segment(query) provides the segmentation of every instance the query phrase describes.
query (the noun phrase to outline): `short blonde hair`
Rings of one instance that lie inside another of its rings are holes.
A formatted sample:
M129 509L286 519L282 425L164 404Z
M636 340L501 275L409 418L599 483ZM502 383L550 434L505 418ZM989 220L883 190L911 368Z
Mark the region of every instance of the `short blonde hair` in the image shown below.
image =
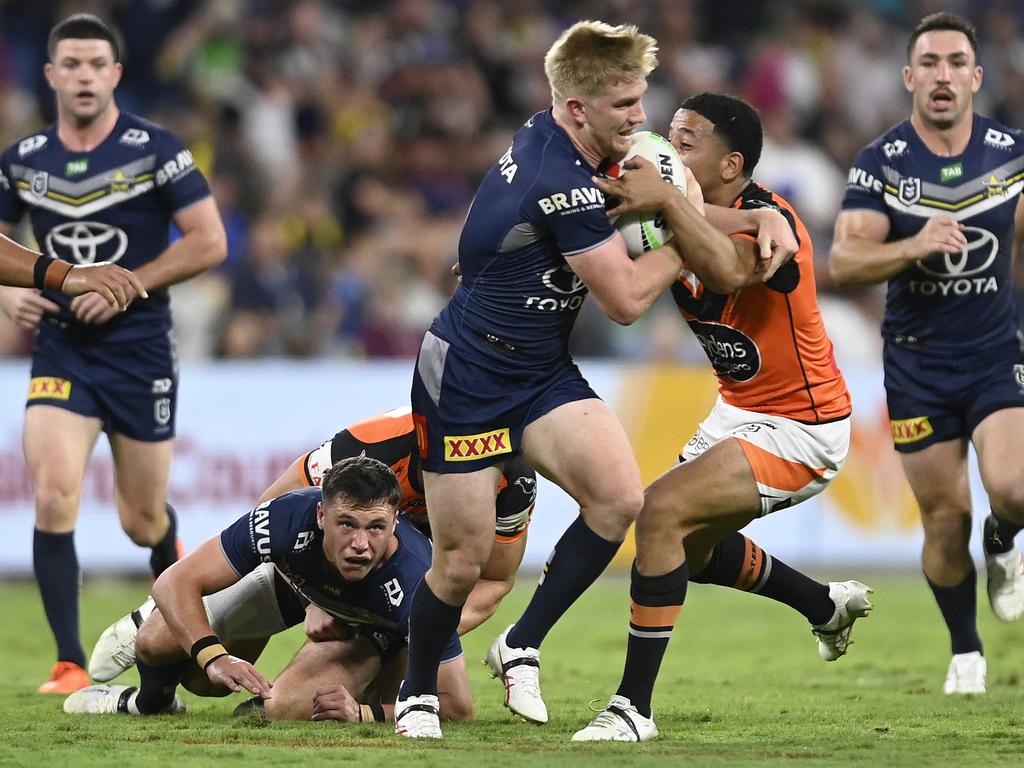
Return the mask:
M612 26L598 21L581 21L568 28L551 47L544 58L545 72L555 99L563 99L575 96L596 97L609 86L622 81L647 76L657 65L657 41L651 36L640 33L635 25Z

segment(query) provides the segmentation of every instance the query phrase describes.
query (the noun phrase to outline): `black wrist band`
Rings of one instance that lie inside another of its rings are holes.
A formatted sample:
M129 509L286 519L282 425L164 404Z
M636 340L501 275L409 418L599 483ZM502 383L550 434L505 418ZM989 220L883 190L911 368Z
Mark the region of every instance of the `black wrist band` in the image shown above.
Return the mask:
M48 267L57 260L44 254L40 254L35 262L33 269L33 284L35 288L42 290L45 285L45 277Z
M374 721L379 722L385 722L386 718L382 703L378 700L368 704L372 712Z
M221 642L215 634L211 634L201 638L194 643L190 651L190 655L193 660L198 660L198 654L205 648L215 645L221 644Z

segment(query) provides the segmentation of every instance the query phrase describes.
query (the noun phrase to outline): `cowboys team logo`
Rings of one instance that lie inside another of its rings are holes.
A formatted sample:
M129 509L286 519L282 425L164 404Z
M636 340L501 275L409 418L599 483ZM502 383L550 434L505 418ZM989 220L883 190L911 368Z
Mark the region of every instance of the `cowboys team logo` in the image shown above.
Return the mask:
M918 202L921 196L921 180L916 177L909 177L901 179L898 192L898 199L905 205L909 206Z
M41 198L45 196L48 190L48 173L44 171L38 171L33 175L30 186L32 194Z

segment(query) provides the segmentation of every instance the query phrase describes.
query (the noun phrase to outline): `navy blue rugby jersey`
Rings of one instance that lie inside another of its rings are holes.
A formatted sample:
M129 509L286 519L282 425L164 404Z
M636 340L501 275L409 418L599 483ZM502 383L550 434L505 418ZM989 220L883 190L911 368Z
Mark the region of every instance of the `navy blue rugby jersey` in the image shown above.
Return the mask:
M590 179L596 170L579 154L564 131L556 125L549 110L535 114L516 134L511 146L486 175L477 192L464 225L458 250L462 280L448 305L434 321L431 331L461 349L475 351L493 363L544 370L567 355L569 335L588 289L569 267L564 257L589 251L615 235L606 215L603 196Z
M176 212L210 195L210 189L188 150L164 128L122 111L111 134L91 152L69 152L60 142L55 124L8 147L0 158L0 221L16 224L27 210L38 246L49 255L78 265L107 260L132 271L154 259L168 247L170 219ZM149 300L136 299L128 309L101 326L88 326L90 332L107 341L125 341L168 332L171 321L167 289L149 291ZM56 292L46 292L46 297L62 307L58 320L78 326L68 307L71 298Z
M320 488L313 487L288 493L260 505L224 530L220 537L222 550L234 569L241 575L247 574L262 563L273 563L300 595L343 622L365 628L369 632L381 633L393 643L401 644L407 641L409 613L414 590L431 565L431 548L430 541L400 516L396 531L399 544L393 555L361 581L346 582L327 561L323 552L323 533L316 522L316 508L321 499ZM442 659L447 660L462 654L458 636L453 636Z
M889 280L882 336L890 341L948 355L976 350L980 346L1014 340L1018 325L1012 297L1011 262L1015 210L1024 182L1024 133L975 114L970 141L965 151L957 157L941 157L932 153L920 139L907 119L862 150L849 174L843 210L869 209L885 213L891 221L890 242L915 235L931 216L949 214L965 225L968 245L962 252L953 254L938 253L917 262Z

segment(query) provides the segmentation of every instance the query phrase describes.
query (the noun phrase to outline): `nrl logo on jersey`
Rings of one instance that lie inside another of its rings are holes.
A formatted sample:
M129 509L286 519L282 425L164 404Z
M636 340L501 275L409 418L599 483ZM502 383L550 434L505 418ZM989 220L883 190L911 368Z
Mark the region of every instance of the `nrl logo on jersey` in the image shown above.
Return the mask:
M48 173L44 171L38 171L33 176L30 183L31 192L34 195L41 198L46 196L48 189Z
M1008 149L1015 145L1015 140L1008 134L997 130L993 128L989 128L986 132L984 139L984 144L991 146L998 149Z
M47 143L47 137L44 135L35 135L21 141L18 146L18 154L21 159L30 154L39 150Z
M907 206L911 206L920 200L921 194L921 180L916 177L909 177L901 179L898 192L898 198L900 202Z
M119 143L129 146L141 147L149 143L151 136L146 130L135 128L130 128L125 131L119 139Z
M901 156L908 146L906 141L899 139L892 142L888 142L883 145L882 149L887 159L890 159Z

